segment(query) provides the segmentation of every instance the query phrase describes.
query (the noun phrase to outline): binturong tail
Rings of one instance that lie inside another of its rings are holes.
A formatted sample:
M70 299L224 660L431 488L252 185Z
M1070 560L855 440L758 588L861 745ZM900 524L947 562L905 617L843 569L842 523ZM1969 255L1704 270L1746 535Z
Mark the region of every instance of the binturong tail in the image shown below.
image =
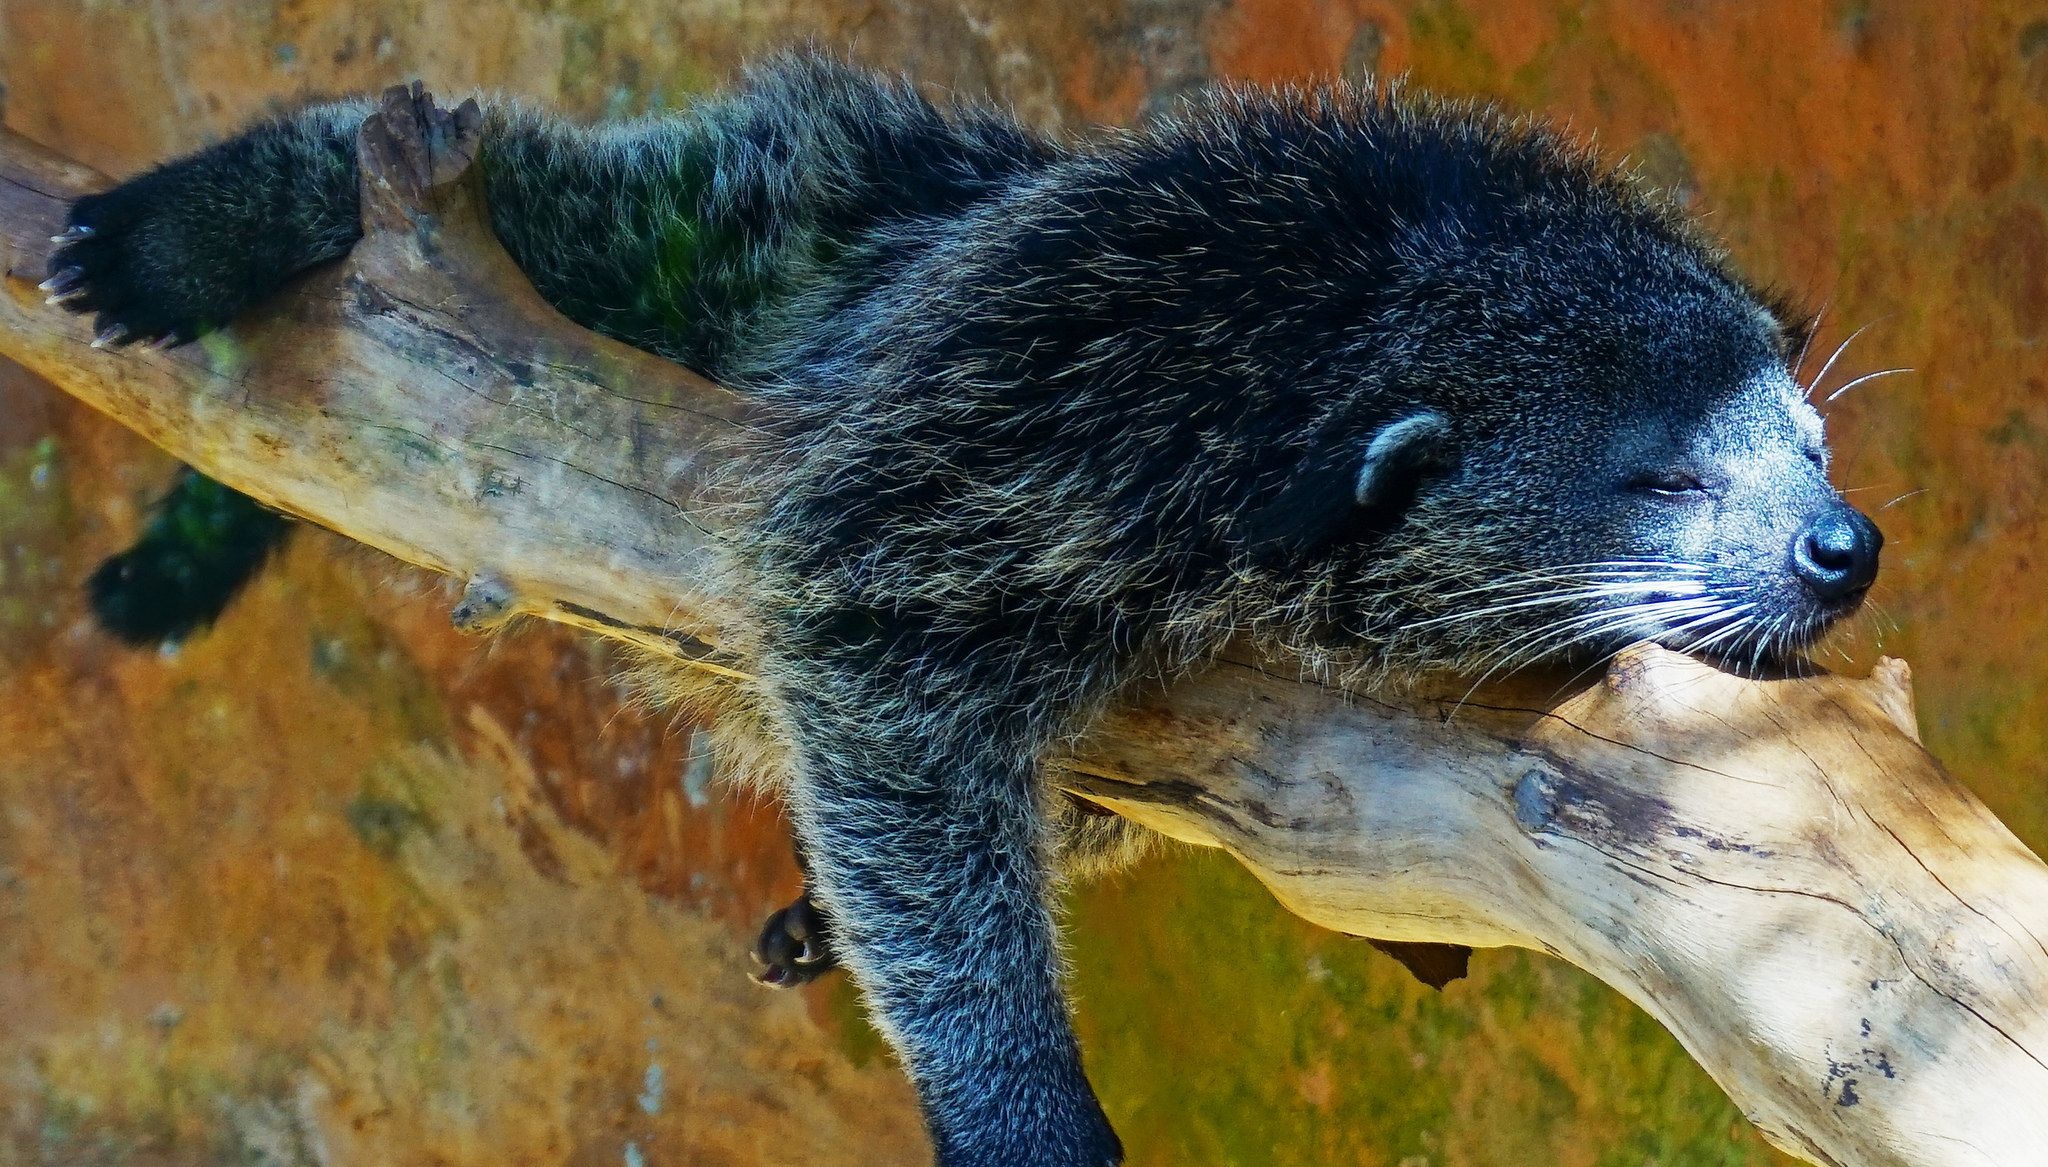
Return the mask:
M142 648L175 644L211 625L288 537L292 521L194 470L182 468L168 493L158 502L142 534L130 548L105 560L86 583L91 605L100 625L123 642Z

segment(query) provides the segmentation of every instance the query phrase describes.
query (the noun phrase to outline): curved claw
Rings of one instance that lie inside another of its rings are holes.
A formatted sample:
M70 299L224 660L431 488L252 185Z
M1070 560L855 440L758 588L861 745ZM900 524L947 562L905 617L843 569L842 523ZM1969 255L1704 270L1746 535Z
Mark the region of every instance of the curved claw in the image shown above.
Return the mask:
M129 329L124 325L116 323L100 331L91 344L92 349L102 349L121 344L129 337Z
M58 298L71 295L81 290L85 277L83 269L76 266L69 266L58 271L37 285L38 290L51 294L51 301L55 302Z
M750 956L756 968L751 979L768 987L791 988L817 979L839 965L830 943L828 919L806 894L768 918Z
M90 237L95 233L93 228L82 224L73 224L61 233L50 237L50 242L60 245L74 243Z

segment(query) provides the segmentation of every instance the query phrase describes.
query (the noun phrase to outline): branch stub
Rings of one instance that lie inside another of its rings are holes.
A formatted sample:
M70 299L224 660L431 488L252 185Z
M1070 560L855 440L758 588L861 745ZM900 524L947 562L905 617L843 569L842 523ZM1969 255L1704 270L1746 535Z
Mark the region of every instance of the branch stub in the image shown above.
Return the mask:
M374 113L364 121L357 138L361 166L362 213L366 235L384 231L406 231L415 228L423 215L444 215L462 205L471 192L465 191L481 141L483 116L475 99L466 100L452 112L440 107L419 81L385 90Z

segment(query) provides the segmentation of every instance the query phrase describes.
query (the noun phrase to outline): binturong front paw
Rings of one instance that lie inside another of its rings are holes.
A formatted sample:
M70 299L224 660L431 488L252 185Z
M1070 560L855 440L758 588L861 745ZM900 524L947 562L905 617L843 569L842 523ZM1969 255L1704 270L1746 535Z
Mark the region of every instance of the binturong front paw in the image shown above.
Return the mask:
M150 342L166 347L188 341L224 324L248 302L256 277L249 269L250 257L231 235L201 191L168 167L72 204L65 230L51 239L60 246L52 253L42 288L51 304L94 317L95 348Z
M837 959L830 946L828 919L806 892L790 905L772 914L765 923L751 955L756 967L753 979L763 985L775 988L792 988L813 981L837 967Z

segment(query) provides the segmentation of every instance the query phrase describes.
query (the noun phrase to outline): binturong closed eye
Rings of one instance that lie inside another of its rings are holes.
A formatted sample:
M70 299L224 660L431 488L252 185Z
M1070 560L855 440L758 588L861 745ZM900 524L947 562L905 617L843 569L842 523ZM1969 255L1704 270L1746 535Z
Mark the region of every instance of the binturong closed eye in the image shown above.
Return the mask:
M1622 549L1645 562L1666 564L1661 591L1648 571L1632 601L1645 607L1646 626L1638 631L1669 646L1748 665L1783 664L1859 608L1877 577L1883 537L1873 521L1847 503L1829 481L1821 420L1784 371L1770 368L1680 420L1618 429L1608 444L1625 525L1615 533Z

